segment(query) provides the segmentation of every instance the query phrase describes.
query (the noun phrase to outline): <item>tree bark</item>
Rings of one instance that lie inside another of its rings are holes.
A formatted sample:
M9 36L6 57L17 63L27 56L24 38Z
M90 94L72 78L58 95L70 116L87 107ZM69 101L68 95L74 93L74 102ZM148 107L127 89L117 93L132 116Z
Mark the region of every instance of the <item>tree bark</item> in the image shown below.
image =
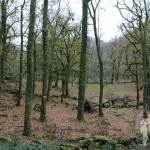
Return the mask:
M41 111L40 116L40 120L41 122L45 122L46 120L46 109L47 93L47 87L48 75L47 68L48 70L47 57L47 39L48 35L47 32L48 32L47 28L48 24L47 19L48 21L47 17L48 19L48 0L44 0L43 16L43 81L42 96Z
M97 21L96 16L96 11L100 2L99 0L95 8L94 7L92 0L91 2L91 6L92 4L91 8L92 6L93 16L92 13L90 9L89 7L89 9L91 18L93 23L94 33L96 45L97 54L98 56L99 64L100 78L99 77L100 84L99 99L99 115L100 117L104 116L102 109L103 95L103 68L102 55L100 45L100 41L97 29L96 19Z
M28 37L27 52L27 75L26 92L25 105L24 122L24 126L23 135L28 136L31 134L31 110L32 106L33 90L32 92L33 88L33 49L34 41L34 37L35 31L34 33L35 24L35 20L36 4L36 0L31 0L30 7L30 14L29 31Z
M78 109L77 120L81 122L84 121L84 105L85 95L85 91L86 75L86 59L87 43L87 26L88 10L88 1L86 0L82 0L82 10L83 8L82 13L82 39L81 52L80 65L79 82L79 91L78 96L79 94L78 98L79 96L78 103Z
M54 61L54 55L55 47L55 43L52 43L51 48L51 57L50 55L51 59L49 66L49 72L48 77L49 75L48 80L48 84L47 97L47 101L49 101L50 93L53 79L53 71L54 63L53 65Z
M62 76L62 92L61 99L61 103L63 103L64 95L66 86L65 88L65 78L63 74Z
M0 75L0 84L2 84L4 73L4 64L5 60L6 46L6 42L7 34L6 27L7 17L6 2L5 0L2 0L1 5L1 11L2 15L1 16L1 23L2 21L1 25L2 37L2 45L1 60L1 65L0 68L1 66L0 70L1 68L0 72L1 70Z
M37 36L35 36L34 39L34 44L33 57L33 61L34 65L33 69L34 67L33 72L33 99L35 94L35 89L36 83L35 85L36 81L37 67L37 53L36 40Z

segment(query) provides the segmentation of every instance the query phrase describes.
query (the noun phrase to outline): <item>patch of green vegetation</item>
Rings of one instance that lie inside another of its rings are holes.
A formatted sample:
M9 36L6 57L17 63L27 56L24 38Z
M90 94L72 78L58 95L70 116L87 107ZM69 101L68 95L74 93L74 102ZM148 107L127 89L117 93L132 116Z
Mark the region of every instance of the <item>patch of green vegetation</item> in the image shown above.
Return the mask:
M76 150L83 150L79 145L75 144L61 144L60 147L62 150L71 150L75 149Z
M41 110L41 105L39 104L35 104L33 108L35 110L40 112Z
M18 114L17 116L16 114L12 116L12 120L14 121L18 121Z
M67 107L68 107L72 105L67 102L66 102L61 103Z
M75 100L78 100L78 97L69 95L68 98Z
M32 135L37 139L41 139L45 137L44 136L43 134L34 134L36 135Z
M94 142L104 142L115 145L116 143L117 145L117 141L111 138L104 136L96 135L98 136L94 136L93 139Z
M114 112L114 114L115 116L120 118L126 121L127 122L131 123L135 121L134 120L126 116L121 113L117 112Z
M108 119L104 117L101 122L103 125L110 125L110 123Z
M0 141L9 142L12 140L8 138L0 135Z
M137 138L135 137L128 137L124 138L118 139L118 143L126 145L129 145L134 142L137 142Z
M100 88L100 85L98 84L87 84L86 87L86 91L89 92L98 92Z
M54 135L50 134L33 134L33 135L36 139L40 140L44 138L48 138L50 140L54 138Z
M53 104L58 104L61 103L55 100L55 99L51 99L49 102Z

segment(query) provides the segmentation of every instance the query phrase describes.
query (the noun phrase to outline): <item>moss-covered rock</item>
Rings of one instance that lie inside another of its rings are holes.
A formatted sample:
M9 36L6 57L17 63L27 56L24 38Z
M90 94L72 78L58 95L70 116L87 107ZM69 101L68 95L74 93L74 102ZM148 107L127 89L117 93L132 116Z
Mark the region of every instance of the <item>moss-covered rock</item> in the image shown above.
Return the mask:
M77 144L61 144L60 146L60 150L84 150Z
M122 138L118 139L117 143L118 142L120 144L126 145L130 145L132 143L137 143L138 141L139 140L135 137L125 137L127 138Z
M118 143L117 142L117 141L111 138L104 136L96 135L98 136L94 136L93 138L93 142L98 142L99 140L99 142L113 144L113 145Z

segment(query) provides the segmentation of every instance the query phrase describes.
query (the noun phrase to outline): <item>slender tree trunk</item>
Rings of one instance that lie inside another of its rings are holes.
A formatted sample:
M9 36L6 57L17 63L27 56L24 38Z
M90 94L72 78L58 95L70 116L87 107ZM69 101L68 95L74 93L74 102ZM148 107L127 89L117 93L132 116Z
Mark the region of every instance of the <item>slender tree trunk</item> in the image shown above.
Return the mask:
M1 5L1 14L2 12L1 19L1 23L2 21L1 25L2 37L2 45L1 60L1 65L0 68L1 66L0 79L0 84L2 84L4 73L4 65L5 59L6 47L6 43L7 33L6 29L7 15L6 4L5 0L2 0Z
M36 41L36 37L34 37L34 45L33 58L34 67L32 68L34 68L33 75L33 98L35 94L35 88L36 84L34 83L36 83L36 79L37 67L37 52Z
M2 47L2 29L0 25L0 75L1 73L1 59ZM1 74L0 77L0 92L1 90L1 82L2 84L1 78Z
M31 0L30 7L30 14L29 31L28 39L27 50L27 75L26 92L25 105L24 122L24 126L23 135L28 136L31 134L31 112L32 104L33 90L32 92L33 88L33 49L34 41L34 37L35 31L34 33L35 24L35 20L36 4L36 0Z
M147 78L147 70L148 72L147 63L147 56L146 47L144 46L142 47L143 51L143 64L144 78L144 84L143 99L143 105L144 103L143 110L143 118L147 118L148 117L147 112L147 88L148 90L147 83L148 83Z
M112 71L111 80L111 84L115 83L114 82L114 72L115 66L114 63L112 68L113 70Z
M54 61L54 54L55 48L55 44L54 42L51 46L51 57L50 55L51 59L49 66L49 71L48 84L47 97L47 101L49 101L50 93L53 79L53 71L54 63L53 65Z
M82 0L82 9L83 7L82 14L83 12L82 17L82 39L81 52L80 65L79 82L79 91L78 98L79 96L78 103L78 109L77 120L81 122L84 121L84 106L85 92L86 76L86 59L87 43L87 26L88 10L88 1L86 0Z
M58 87L58 81L59 81L59 72L58 72L58 67L56 66L56 79L55 79L55 87ZM57 64L56 64L57 65Z
M137 103L136 108L139 109L139 96L140 98L139 91L139 87L138 74L136 77L136 89L137 97L136 95L137 99Z
M148 54L147 59L148 59L147 66L147 70L148 68L147 73L147 108L150 112L150 48L148 48L148 52L147 56Z
M55 82L55 87L58 87L58 83L59 79L58 80L59 76L57 74Z
M69 82L70 72L69 63L67 63L67 65L65 73L65 97L68 97L69 95Z
M20 58L20 65L19 80L19 88L18 95L17 104L15 105L20 106L20 104L22 93L22 80L23 76L22 78L23 66L23 10L25 2L24 0L23 5L21 5L21 16L20 25L21 39L21 43Z
M103 95L103 68L102 55L100 45L100 41L97 28L96 19L97 21L96 16L96 10L100 2L100 0L97 4L96 8L94 8L94 6L92 2L91 3L93 12L93 16L91 11L89 7L89 9L91 18L92 18L94 31L95 40L96 44L96 48L99 62L100 79L99 77L100 84L99 99L99 115L100 117L104 116L103 113L102 109Z
M46 121L46 109L47 93L47 87L48 75L47 71L48 67L47 56L47 44L48 46L47 39L47 35L48 37L47 31L48 33L47 28L47 22L48 24L47 20L48 16L47 17L48 13L48 0L44 0L43 16L43 81L42 96L41 110L40 117L40 121L42 122Z
M62 76L62 92L61 99L61 103L63 103L64 95L66 86L65 88L65 78L63 74Z
M137 97L137 101L136 108L139 109L139 97L140 99L139 90L139 81L138 70L138 66L137 62L135 67L136 71L135 75L136 81L136 92L137 96L135 97ZM134 59L137 61L137 58Z
M93 21L94 29L95 38L96 42L97 52L99 63L100 77L100 85L99 100L99 115L100 117L103 116L102 106L103 98L103 66L101 53L99 40L101 39L98 38L97 31L96 23L96 19L95 16Z

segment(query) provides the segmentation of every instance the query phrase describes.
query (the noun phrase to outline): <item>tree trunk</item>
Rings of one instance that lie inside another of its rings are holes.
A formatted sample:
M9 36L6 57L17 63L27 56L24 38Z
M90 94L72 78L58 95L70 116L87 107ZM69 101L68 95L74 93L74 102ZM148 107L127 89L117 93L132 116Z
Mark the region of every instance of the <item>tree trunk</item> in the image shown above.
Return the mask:
M48 80L48 84L47 97L47 101L49 101L50 93L53 79L53 69L54 63L53 65L54 61L54 54L55 48L55 44L54 42L51 46L51 57L50 55L51 59L49 66L49 73L48 77L49 75Z
M65 78L63 74L62 77L62 92L61 99L61 103L63 103L63 101L65 90L66 86L65 88Z
M115 65L113 63L112 71L111 80L111 84L115 83L114 82L114 73Z
M23 5L21 5L21 16L20 25L21 39L21 43L20 58L20 65L19 80L19 88L18 95L17 104L15 105L20 106L20 104L22 93L22 80L23 76L22 78L23 66L23 10L25 2L24 0Z
M147 60L148 62L147 57L147 53L145 45L145 43L143 47L142 46L143 52L143 64L144 78L144 84L143 99L143 105L144 103L143 110L143 118L147 118L148 117L147 112L147 88L148 90L147 83L148 83L147 78L148 80L147 75L147 70L148 72L147 64Z
M48 0L44 0L43 16L43 81L42 96L41 110L40 117L40 121L42 122L46 121L46 109L47 93L47 87L48 75L47 71L48 67L46 66L48 66L47 61L47 35L48 37L47 31L48 33L47 28L47 22L48 24L47 20L48 16L47 17L48 13Z
M36 40L36 35L34 38L34 45L33 58L34 67L32 68L34 68L33 75L33 99L35 94L35 89L36 83L35 85L36 81L37 67L37 53Z
M65 73L65 97L67 98L69 95L69 81L70 73L69 64L67 62L67 65Z
M78 109L77 120L81 122L84 121L84 107L85 91L86 75L86 59L87 43L87 26L88 10L88 1L86 0L82 0L82 9L83 7L82 14L83 12L82 17L82 39L81 52L80 65L79 82L79 91L78 98L79 96L78 103Z
M97 21L96 16L96 8L94 8L93 3L92 5L92 1L91 3L93 12L93 16L91 11L89 8L91 18L92 18L94 30L95 41L96 43L96 47L99 63L100 79L99 77L100 84L99 99L99 115L100 117L104 116L103 113L102 109L103 95L103 68L102 55L100 45L100 41L97 29L96 19ZM100 4L98 2L96 7Z
M0 79L0 84L2 84L4 73L4 64L5 60L6 46L6 42L7 34L6 27L7 17L6 4L5 0L2 0L1 5L1 11L2 15L1 16L1 23L2 21L1 25L2 37L2 45L1 60L1 65L0 68L1 66Z
M137 62L135 67L136 71L135 75L136 81L136 87L137 101L136 108L139 109L139 95L140 97L139 92L139 80L138 69L138 65ZM134 59L137 61L137 58Z
M30 7L30 14L29 31L28 39L27 50L27 77L26 90L25 107L24 124L24 126L23 135L28 136L31 134L31 114L32 102L33 90L32 92L33 88L33 49L34 41L34 37L35 31L34 33L35 24L35 20L36 4L36 0L31 0Z

